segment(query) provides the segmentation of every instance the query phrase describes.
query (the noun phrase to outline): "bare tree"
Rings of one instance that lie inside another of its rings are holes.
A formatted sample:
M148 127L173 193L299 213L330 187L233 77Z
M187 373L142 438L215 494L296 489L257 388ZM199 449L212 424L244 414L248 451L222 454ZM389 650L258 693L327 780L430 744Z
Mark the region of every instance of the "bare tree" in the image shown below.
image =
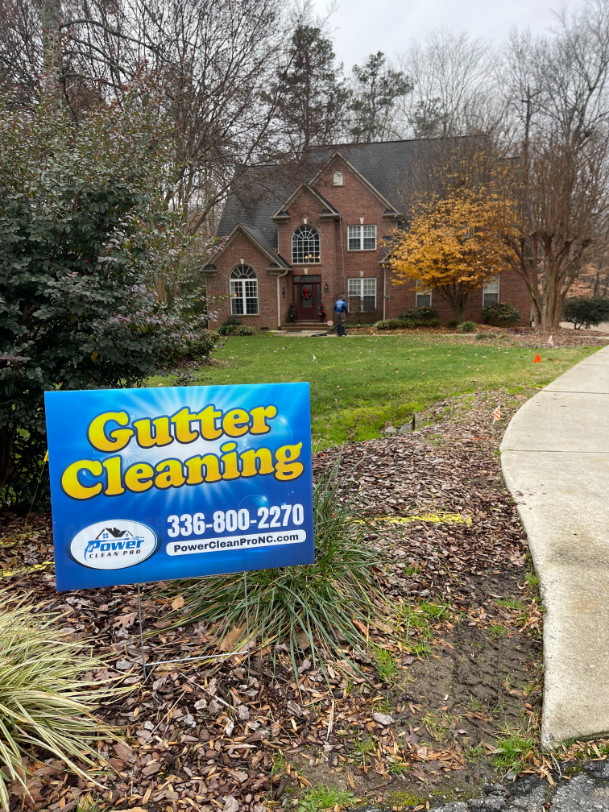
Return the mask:
M416 42L399 58L400 67L412 80L413 92L402 99L400 107L402 133L421 138L442 138L488 132L496 127L501 118L501 111L493 85L494 71L498 56L489 42L481 38L470 39L467 34L441 29L428 36L423 45Z
M183 205L190 231L213 227L213 215L230 192L243 181L251 168L269 163L280 151L280 126L276 115L279 87L271 94L268 89L281 67L287 21L280 0L68 0L60 10L59 0L0 0L3 4L12 4L20 12L14 19L23 21L16 27L8 18L0 36L0 65L4 70L4 87L24 86L33 98L42 72L54 69L64 97L76 119L91 101L118 99L125 84L148 81L155 85L160 114L168 116L174 124L173 154L167 156L172 183L168 187L168 202ZM19 64L19 50L25 48L33 56L25 68Z
M530 296L536 328L542 332L558 327L564 299L582 271L605 231L609 189L609 108L607 94L609 74L609 0L589 0L581 13L571 18L562 15L553 38L533 38L529 35L513 35L505 55L507 99L515 124L517 160L504 165L511 169L503 174L509 180L504 189L506 203L503 230L510 264L523 278Z

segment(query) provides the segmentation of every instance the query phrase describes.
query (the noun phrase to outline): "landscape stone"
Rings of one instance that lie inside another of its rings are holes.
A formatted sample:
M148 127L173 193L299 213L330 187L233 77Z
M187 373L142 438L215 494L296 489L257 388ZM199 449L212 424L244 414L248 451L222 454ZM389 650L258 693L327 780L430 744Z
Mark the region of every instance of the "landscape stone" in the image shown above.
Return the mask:
M469 805L471 812L499 812L507 807L505 799L496 795L491 795L484 798L474 799L469 802Z
M394 435L398 433L396 428L393 426L387 426L389 427L385 428L384 433L387 435Z
M392 724L394 720L392 716L378 712L374 712L373 717L374 721L384 726L388 726Z

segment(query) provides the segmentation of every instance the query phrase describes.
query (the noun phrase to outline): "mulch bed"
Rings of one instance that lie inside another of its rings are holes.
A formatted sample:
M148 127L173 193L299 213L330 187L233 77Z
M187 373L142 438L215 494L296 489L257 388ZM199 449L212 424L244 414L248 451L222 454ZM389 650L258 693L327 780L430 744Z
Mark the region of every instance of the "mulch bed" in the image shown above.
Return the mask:
M379 664L358 661L364 676L354 671L346 660L329 667L329 684L303 652L297 683L283 646L276 647L275 663L254 653L250 674L244 654L216 663L173 664L157 667L146 682L142 682L135 591L129 587L57 594L54 590L49 516L21 518L7 512L0 514L0 566L7 599L25 595L37 608L59 613L57 625L91 641L96 652L108 658L107 677L118 677L133 690L100 708L101 718L124 729L124 742L106 742L99 751L111 768L97 778L103 789L64 773L62 765L32 753L29 808L70 811L82 795L100 800L101 808L176 812L180 809L262 812L270 806L291 804L299 791L322 783L341 786L360 798L423 809L427 798L455 790L464 793L493 772L488 759L501 724L537 724L540 698L540 611L534 592L526 587L526 543L515 508L502 482L497 451L503 428L511 415L505 408L501 423L491 424L496 393L440 402L425 414L431 425L414 434L371 441L316 455L315 472L338 462L345 493L354 497L364 517L372 523L368 540L386 561L378 574L393 605L446 608L425 627L399 631L380 624L370 630L371 650L386 650L396 673L379 675ZM168 631L173 598L160 595L156 584L143 589L145 626L156 635L146 641L149 658L183 657L206 641L206 630L192 624ZM518 609L501 602L505 597L521 601ZM545 771L544 762L530 762L532 771Z
M440 340L443 338L452 342L468 344L474 341L500 341L506 344L539 349L550 347L559 348L563 347L604 346L609 340L609 334L592 330L559 328L553 332L549 342L550 336L537 334L531 327L520 327L500 328L487 325L477 325L477 333L462 334L446 328L423 328L388 330L378 330L371 326L349 326L347 332L352 335L405 336L416 338L428 338L432 336Z

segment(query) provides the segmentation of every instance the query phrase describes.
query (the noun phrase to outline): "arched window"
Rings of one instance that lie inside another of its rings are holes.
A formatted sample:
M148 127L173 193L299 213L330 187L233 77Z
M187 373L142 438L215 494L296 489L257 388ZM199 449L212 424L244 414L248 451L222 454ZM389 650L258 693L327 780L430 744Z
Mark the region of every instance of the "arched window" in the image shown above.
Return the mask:
M256 275L254 271L251 267L244 265L240 265L232 271L230 279L231 309L231 315L258 315L258 288Z
M313 228L309 226L299 226L294 232L292 238L292 264L303 264L318 263L320 260L320 242L318 232Z

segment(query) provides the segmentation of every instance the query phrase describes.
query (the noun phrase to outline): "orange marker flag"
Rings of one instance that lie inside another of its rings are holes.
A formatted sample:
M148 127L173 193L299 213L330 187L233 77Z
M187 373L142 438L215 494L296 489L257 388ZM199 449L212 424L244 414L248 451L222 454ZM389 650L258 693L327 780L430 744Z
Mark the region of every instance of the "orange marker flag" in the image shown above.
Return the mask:
M542 360L539 354L537 353L536 355L533 363L536 364L536 363L540 363Z

